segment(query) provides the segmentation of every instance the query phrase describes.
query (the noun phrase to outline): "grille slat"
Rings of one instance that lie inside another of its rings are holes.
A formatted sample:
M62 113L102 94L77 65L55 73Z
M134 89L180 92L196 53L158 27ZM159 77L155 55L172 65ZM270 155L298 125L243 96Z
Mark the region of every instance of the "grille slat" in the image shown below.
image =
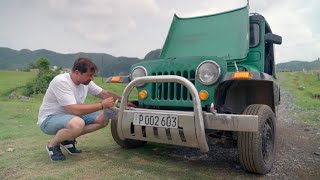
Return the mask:
M170 96L170 100L176 99L175 98L175 83L169 83L169 92L168 92ZM173 71L171 71L170 75L175 75Z
M183 88L183 93L182 94L183 100L187 100L187 96L188 92L187 88L184 86L183 86L182 90ZM188 72L186 71L183 72L183 77L189 79L188 76Z
M164 99L164 83L161 83L161 98L159 99Z
M152 83L152 93L151 98L156 101L158 100L161 101L171 101L175 100L179 101L181 100L185 101L189 101L193 99L190 93L186 87L178 83ZM188 71L184 70L186 71L177 71L175 72L171 71L170 73L166 72L155 72L151 74L154 75L166 75L170 74L171 75L175 75L184 77L188 79L194 84L195 84L195 72L194 70Z
M176 85L176 90L175 88L176 94L176 99L179 100L180 100L181 95L180 97L181 93L181 84L177 83L175 83ZM181 72L179 70L176 75L181 76Z
M168 100L168 91L169 91L168 87L168 83L163 83L163 95L164 99L163 97L164 100ZM168 75L168 72L164 72L164 75Z

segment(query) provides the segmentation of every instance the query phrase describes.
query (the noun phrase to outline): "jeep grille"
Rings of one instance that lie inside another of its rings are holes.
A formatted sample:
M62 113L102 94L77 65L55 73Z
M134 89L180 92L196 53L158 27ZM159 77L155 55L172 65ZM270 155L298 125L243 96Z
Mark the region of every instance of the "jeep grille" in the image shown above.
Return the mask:
M152 91L151 96L152 100L171 101L175 100L176 101L192 101L192 97L187 88L184 86L178 83L152 83ZM195 71L193 70L189 71L185 70L186 71L178 71L174 72L172 71L169 73L165 71L166 72L153 72L152 74L153 76L158 75L156 76L165 75L174 75L181 76L187 79L194 84L195 84Z

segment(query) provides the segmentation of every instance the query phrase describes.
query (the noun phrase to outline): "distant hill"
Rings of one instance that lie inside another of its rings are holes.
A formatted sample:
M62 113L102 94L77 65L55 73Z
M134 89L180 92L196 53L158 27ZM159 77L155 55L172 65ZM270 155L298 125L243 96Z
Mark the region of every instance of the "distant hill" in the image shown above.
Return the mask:
M302 71L303 69L306 70L320 70L320 59L310 62L302 61L292 61L284 63L280 63L276 65L277 71Z
M115 57L111 55L103 53L87 53L81 52L73 54L63 54L43 49L32 51L25 49L19 51L7 48L0 47L0 69L5 70L26 69L30 64L35 62L38 58L42 57L46 57L50 62L51 66L67 67L71 68L74 61L77 57L83 56L91 58L97 65L99 69L100 74L105 77L115 75L125 75L129 74L130 69L131 65L144 60L138 58L132 57Z
M46 57L50 62L51 67L55 66L62 67L67 67L71 68L74 61L77 57L83 56L91 58L97 65L99 69L100 74L105 77L116 75L128 75L130 72L130 67L134 64L142 61L154 59L158 59L162 49L158 49L151 51L145 55L144 59L140 59L135 57L115 57L111 55L103 53L86 53L82 52L71 54L63 54L43 49L33 51L25 49L19 51L4 47L0 47L0 70L14 70L19 69L21 70L26 69L40 57ZM276 65L277 71L300 71L304 69L307 70L320 70L320 59L311 62L299 61L293 61L285 63L281 63Z

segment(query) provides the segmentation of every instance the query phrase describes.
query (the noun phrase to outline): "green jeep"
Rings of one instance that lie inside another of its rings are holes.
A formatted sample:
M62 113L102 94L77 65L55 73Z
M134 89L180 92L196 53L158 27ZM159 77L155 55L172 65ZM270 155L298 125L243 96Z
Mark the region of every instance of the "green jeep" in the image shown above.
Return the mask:
M133 148L142 146L148 141L152 142L197 148L204 152L209 152L208 136L212 137L229 139L237 142L240 161L243 168L248 171L259 174L265 174L269 172L275 160L276 122L276 108L280 101L280 88L276 81L273 44L281 44L283 38L272 33L269 25L263 16L258 14L249 14L249 4L244 7L221 13L206 16L187 18L180 18L175 15L159 59L141 62L133 65L130 76L122 77L112 81L129 82L124 90L117 120L112 120L111 129L114 140L123 148ZM126 108L129 94L135 87L138 92L137 108Z

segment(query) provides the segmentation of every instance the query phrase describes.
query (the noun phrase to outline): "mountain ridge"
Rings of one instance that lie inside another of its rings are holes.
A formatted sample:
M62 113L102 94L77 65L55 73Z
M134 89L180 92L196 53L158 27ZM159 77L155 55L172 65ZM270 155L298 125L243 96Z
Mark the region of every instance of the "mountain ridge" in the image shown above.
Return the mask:
M32 51L28 49L15 50L7 47L0 47L0 70L6 70L27 69L30 65L30 63L34 63L38 58L44 57L48 59L50 63L50 66L54 66L67 67L71 68L73 63L76 58L83 56L91 58L97 65L99 69L100 74L103 76L111 76L117 74L121 75L128 74L130 70L131 65L144 60L145 59L141 59L133 57L126 57L122 56L120 57L116 57L106 53L88 53L84 52L72 53L64 54L45 49L40 49Z
M158 59L162 49L153 50L146 54L144 58L140 59L136 57L128 57L122 56L116 57L112 55L105 53L88 53L84 52L70 53L64 54L45 49L39 49L34 51L27 49L16 50L6 47L0 47L0 70L14 70L19 69L21 70L26 69L39 58L44 57L48 59L51 67L55 66L71 68L74 61L77 57L85 56L91 58L98 66L100 75L106 77L116 75L129 75L131 66L136 63L147 60ZM289 62L281 63L276 64L277 71L291 71L314 70L320 70L320 59L311 62L295 60Z
M276 65L277 71L294 71L311 70L320 70L320 58L316 59L318 60L310 61L304 61L294 60L289 62L281 63L280 63Z

